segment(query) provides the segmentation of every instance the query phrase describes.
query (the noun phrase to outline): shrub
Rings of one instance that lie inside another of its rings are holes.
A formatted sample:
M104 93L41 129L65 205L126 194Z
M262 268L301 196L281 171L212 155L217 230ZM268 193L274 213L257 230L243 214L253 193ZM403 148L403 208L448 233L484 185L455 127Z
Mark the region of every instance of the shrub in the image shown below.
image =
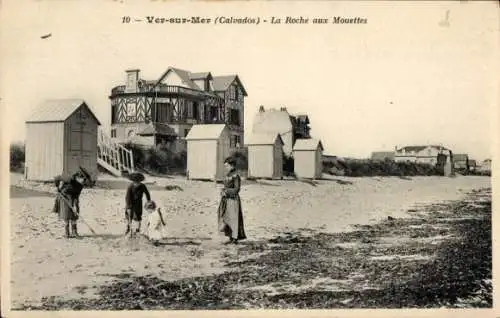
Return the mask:
M161 149L154 147L143 147L132 144L128 144L124 147L132 151L135 167L140 170L143 170L154 173L165 174L178 173L185 174L187 163L187 154L185 150L178 153L173 152L167 149Z
M10 147L10 171L17 172L21 171L24 169L25 157L25 145L23 144L11 144Z
M376 161L368 159L346 159L342 160L337 160L333 162L323 162L323 172L336 175L344 175L354 177L392 176L397 176L401 177L406 176L426 176L441 175L438 169L433 165L421 163L407 162L396 162L389 159L382 161Z

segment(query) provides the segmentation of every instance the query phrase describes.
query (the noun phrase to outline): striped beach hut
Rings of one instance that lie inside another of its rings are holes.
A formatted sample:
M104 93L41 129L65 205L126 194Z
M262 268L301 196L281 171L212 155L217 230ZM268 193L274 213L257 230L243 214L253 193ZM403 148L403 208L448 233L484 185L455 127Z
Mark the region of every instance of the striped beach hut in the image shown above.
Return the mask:
M84 100L80 99L53 99L44 102L36 108L26 122L26 154L25 175L26 179L36 181L49 181L58 175L69 176L78 171L80 166L89 172L94 181L98 173L97 162L98 141L97 132L98 128L101 124Z
M321 141L317 139L309 138L311 139L298 139L295 144L293 148L294 168L295 175L299 178L313 179L317 179L322 177L322 161L323 153L324 149Z
M218 181L223 180L225 175L224 168L224 161L230 154L230 135L227 126L223 124L204 124L200 125L193 125L186 137L187 145L187 175L188 179L206 180Z
M276 179L276 178L281 179L283 176L283 141L278 133L253 133L249 138L247 143L248 151L248 176L253 178Z

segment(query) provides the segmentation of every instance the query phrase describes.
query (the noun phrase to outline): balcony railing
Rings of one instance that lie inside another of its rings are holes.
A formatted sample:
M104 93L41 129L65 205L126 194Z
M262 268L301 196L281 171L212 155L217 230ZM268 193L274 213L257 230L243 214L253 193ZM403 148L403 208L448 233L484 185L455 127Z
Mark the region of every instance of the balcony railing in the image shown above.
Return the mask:
M149 93L172 94L176 94L180 95L181 94L193 96L198 97L220 99L218 100L223 100L223 98L213 93L179 86L164 85L153 87L153 85L146 85L138 88L137 93ZM111 90L112 95L125 94L126 88L125 84L120 86L115 87Z

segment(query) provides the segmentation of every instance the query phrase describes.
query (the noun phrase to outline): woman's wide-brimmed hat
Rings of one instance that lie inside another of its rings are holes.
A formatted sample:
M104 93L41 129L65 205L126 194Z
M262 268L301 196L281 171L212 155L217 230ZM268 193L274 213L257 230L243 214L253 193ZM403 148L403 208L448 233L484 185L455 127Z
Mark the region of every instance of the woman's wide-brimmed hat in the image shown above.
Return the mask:
M81 166L79 168L79 172L81 176L85 179L90 181L92 178L90 174L86 169Z
M131 181L137 182L141 182L145 180L145 176L142 173L136 172L129 174L128 177Z

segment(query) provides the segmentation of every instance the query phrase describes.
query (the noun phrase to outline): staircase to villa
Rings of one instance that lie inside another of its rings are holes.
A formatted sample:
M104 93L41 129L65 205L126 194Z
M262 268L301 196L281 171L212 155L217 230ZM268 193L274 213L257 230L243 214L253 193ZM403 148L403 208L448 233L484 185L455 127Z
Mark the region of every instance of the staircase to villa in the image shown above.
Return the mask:
M127 173L135 172L132 151L127 149L123 146L116 142L109 136L100 129L98 131L98 153L97 164L116 177L120 177Z

